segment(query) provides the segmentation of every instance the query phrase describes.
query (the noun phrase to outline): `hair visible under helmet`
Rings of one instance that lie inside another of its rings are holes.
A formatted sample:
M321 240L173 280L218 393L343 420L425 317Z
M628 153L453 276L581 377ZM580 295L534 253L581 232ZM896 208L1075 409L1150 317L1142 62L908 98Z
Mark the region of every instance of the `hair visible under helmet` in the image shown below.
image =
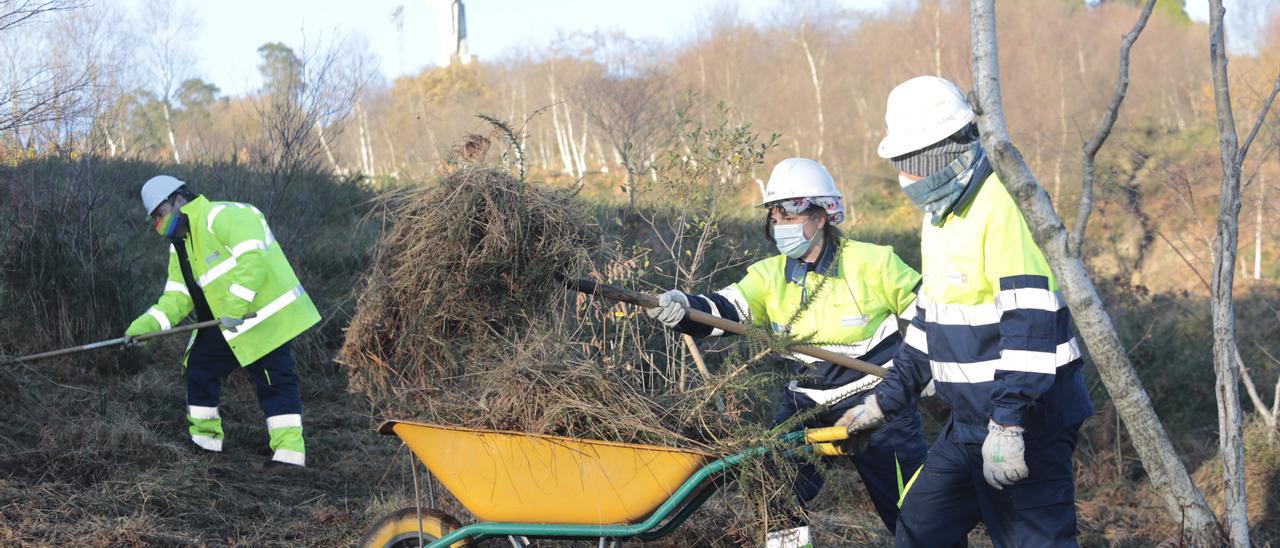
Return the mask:
M808 158L795 157L782 160L772 170L761 206L767 208L763 226L766 238L773 244L771 209L777 206L789 214L804 214L816 219L825 215L826 221L823 232L825 241L836 242L842 235L836 225L844 221L845 211L841 193L830 174L820 163Z

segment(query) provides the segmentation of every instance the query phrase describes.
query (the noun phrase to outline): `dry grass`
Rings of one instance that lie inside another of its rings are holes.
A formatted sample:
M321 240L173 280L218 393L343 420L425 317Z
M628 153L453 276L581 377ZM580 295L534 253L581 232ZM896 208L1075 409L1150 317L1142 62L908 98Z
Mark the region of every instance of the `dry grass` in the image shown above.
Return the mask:
M383 412L454 425L595 438L615 441L690 446L710 439L698 431L724 422L705 413L712 400L699 393L654 390L636 370L642 358L627 347L607 355L590 352L590 329L577 320L579 301L566 293L558 277L590 271L599 254L601 238L582 205L562 193L520 181L498 170L471 167L448 175L432 187L414 189L395 198L394 225L382 239L339 359L350 368L351 388L369 398Z

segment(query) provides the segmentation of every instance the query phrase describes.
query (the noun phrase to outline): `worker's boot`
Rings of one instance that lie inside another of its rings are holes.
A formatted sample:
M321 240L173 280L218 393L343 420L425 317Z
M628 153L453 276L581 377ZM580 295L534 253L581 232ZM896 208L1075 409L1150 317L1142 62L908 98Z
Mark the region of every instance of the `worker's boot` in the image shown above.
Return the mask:
M766 537L765 548L813 548L809 526L803 526L801 527L768 533Z
M221 452L224 436L217 407L212 407L189 405L188 412L189 432L193 443L201 449L214 452Z
M300 414L286 414L267 417L267 426L270 438L270 448L274 451L271 461L300 466L305 466L305 448Z

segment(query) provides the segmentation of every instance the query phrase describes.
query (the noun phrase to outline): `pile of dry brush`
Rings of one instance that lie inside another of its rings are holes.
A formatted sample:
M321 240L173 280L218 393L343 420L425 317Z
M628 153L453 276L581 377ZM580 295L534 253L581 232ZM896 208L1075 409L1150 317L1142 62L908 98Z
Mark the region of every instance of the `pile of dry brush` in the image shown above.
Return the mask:
M634 357L588 354L590 331L579 319L581 300L567 293L559 277L590 273L602 250L602 236L583 206L567 194L518 180L502 171L469 167L446 176L433 186L411 189L395 197L390 214L393 224L383 236L344 342L340 361L349 367L350 388L367 396L384 415L457 425L652 444L709 447L705 442L727 436L731 426L710 404L705 390L681 393L649 389L633 367L616 366Z
M771 439L771 435L747 413L751 391L778 379L748 371L752 363L737 363L727 372L689 391L656 386L642 373L644 344L597 345L588 307L607 306L567 292L560 277L597 274L607 259L602 235L583 205L567 194L519 180L499 170L472 167L451 173L431 186L409 189L393 197L389 213L392 223L381 240L338 359L347 366L350 389L367 397L381 416L463 426L727 452ZM696 526L684 527L673 542L717 545L755 538L770 517L765 501L787 499L790 464L775 463L766 471L763 462L740 470L738 492L747 495L747 512L729 510L734 504L717 504L699 513ZM635 317L634 310L622 316L656 330L660 328Z

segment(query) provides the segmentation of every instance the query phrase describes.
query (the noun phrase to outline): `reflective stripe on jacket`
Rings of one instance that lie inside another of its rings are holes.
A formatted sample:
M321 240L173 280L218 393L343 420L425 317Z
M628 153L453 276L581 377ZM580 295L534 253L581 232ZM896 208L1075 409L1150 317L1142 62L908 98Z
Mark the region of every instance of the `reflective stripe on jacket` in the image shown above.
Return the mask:
M251 205L229 202L211 202L200 196L180 208L188 219L188 234L184 241L191 270L215 317L242 318L251 313L256 314L233 331L220 330L241 365L250 364L319 322L320 317L313 303L301 285L261 212ZM171 244L167 280L162 296L155 304L131 324L127 333L133 335L171 328L192 312L193 303L178 263L178 254Z
M901 340L897 319L900 314L914 312L915 291L921 276L900 259L890 247L844 239L839 247L828 245L817 262L811 265L779 255L753 263L740 281L714 293L690 296L690 307L731 320L768 328L777 333L789 333L813 345L878 364L891 360ZM788 356L793 361L792 373L803 377L797 387L827 389L846 386L863 378L865 374L810 357L796 354ZM696 336L716 336L724 333L685 319L676 329Z
M985 179L968 204L961 206L938 227L925 220L922 235L923 280L915 316L895 361L895 374L876 389L883 409L889 413L915 403L915 395L932 378L939 396L950 404L960 442L981 442L986 436L988 419L1001 424L1025 426L1031 438L1043 431L1052 437L1059 428L1080 422L1092 414L1093 408L1081 376L1080 350L1071 323L1071 316L1052 273L1011 196L994 173Z

